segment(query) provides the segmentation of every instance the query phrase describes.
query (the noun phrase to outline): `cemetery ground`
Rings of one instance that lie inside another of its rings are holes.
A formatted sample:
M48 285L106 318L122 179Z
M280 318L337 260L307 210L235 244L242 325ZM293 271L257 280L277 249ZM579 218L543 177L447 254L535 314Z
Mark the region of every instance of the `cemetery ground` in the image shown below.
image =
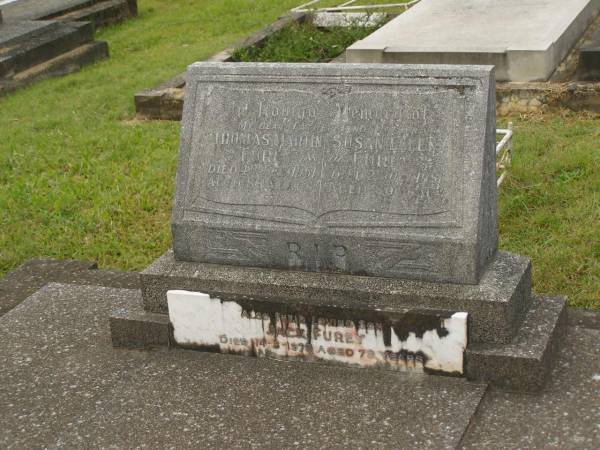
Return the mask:
M147 0L139 2L139 18L100 31L98 38L110 42L111 58L69 76L43 82L0 99L0 276L31 258L42 257L96 260L100 266L139 271L170 247L170 217L180 126L178 122L145 122L134 119L133 94L183 71L188 64L206 58L272 21L299 3L295 0L215 0L199 2ZM500 248L532 258L535 291L567 294L571 306L600 308L600 120L594 116L556 110L539 116L511 117L515 124L515 153L509 175L499 192ZM497 124L504 128L506 118Z

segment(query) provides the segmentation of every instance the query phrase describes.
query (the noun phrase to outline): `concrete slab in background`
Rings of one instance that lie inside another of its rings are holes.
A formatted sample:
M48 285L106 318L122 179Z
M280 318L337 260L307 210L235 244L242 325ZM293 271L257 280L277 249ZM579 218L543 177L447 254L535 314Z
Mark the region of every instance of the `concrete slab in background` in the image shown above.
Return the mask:
M472 425L462 445L463 449L503 449L507 448L536 449L600 449L600 329L591 329L580 327L572 327L566 337L559 361L552 371L551 380L542 395L531 396L495 391L489 392L472 421Z
M4 4L0 3L5 23L27 20L34 20L42 18L64 11L69 10L92 3L90 0L14 0Z
M366 38L352 45L347 51L347 63L369 62L433 64L495 64L497 80L506 81L532 81L547 80L555 69L600 11L600 0L420 0L422 1Z

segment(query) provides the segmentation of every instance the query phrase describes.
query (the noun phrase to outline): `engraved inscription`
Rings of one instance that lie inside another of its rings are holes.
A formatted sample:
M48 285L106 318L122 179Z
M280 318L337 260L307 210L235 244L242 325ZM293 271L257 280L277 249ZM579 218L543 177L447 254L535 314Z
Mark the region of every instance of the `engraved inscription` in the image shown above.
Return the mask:
M287 242L288 258L288 267L291 269L313 269L318 271L322 269L326 270L341 271L346 271L346 257L348 253L348 249L344 245L334 244L325 248L317 243L315 243L311 246L304 246L304 249L298 242Z
M367 246L368 251L372 256L371 260L375 269L383 273L400 273L408 271L430 271L432 267L433 256L431 247L422 244L394 242L380 241L369 242Z
M462 158L460 140L453 131L464 112L464 96L456 90L370 88L344 85L316 90L309 87L283 90L259 83L252 90L213 85L199 104L198 119L202 124L195 136L193 145L201 150L192 154L190 179L186 199L186 210L295 223L335 226L401 225L434 226L456 226L459 219L460 192L453 189L462 175L451 159ZM345 260L340 255L335 264L343 267ZM290 257L290 268L301 263Z
M288 307L286 312L274 310L274 303L265 308L260 303L244 302L244 306L237 302L215 298L203 293L184 291L167 291L169 318L173 326L173 336L174 344L197 347L219 352L250 356L267 356L287 360L332 362L361 367L380 367L395 370L421 372L428 369L460 375L463 371L464 353L467 342L467 313L411 313L399 315L389 314L385 322L378 317L349 310L327 310L322 316L319 309L309 308L315 312L309 315L299 313Z
M211 257L221 261L225 261L241 263L253 261L259 261L267 258L268 252L266 247L267 243L267 236L261 233L234 231L212 231L211 239L207 241L206 251Z

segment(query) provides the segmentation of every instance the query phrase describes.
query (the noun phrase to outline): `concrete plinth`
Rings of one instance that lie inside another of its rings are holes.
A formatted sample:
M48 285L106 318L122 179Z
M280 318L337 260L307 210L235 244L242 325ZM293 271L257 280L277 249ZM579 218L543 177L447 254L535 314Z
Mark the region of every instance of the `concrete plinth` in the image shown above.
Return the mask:
M497 81L546 81L596 16L600 10L600 0L536 0L524 2L520 0L424 0L369 36L347 48L347 62L355 63L452 64L495 64Z
M113 348L107 322L112 310L135 311L138 322L142 313L140 290L77 285L81 273L88 273L83 282L114 283L114 276L106 278L104 271L77 269L71 284L49 284L0 318L0 380L0 448L142 447L147 448L400 448L439 449L466 448L546 448L550 441L555 448L598 448L597 421L600 398L596 394L600 370L598 312L578 312L565 337L547 388L539 396L486 389L485 385L449 377L416 376L388 371L357 370L313 364L291 364L271 360L178 350L138 352ZM23 284L14 284L19 273L11 275L14 295L22 294ZM19 270L25 282L31 270ZM160 333L151 337L160 341Z
M374 277L353 276L341 274L263 269L177 261L170 250L140 274L145 311L167 314L167 290L186 290L205 293L222 300L243 301L250 299L263 303L296 305L296 309L328 307L349 310L367 310L394 313L417 309L433 309L451 312L464 311L470 314L469 342L510 342L529 308L531 281L531 266L528 258L500 251L486 271L478 285L459 285L447 283L435 283Z
M546 382L566 327L566 302L564 298L531 295L531 267L528 258L499 251L478 285L458 285L333 274L263 269L175 261L172 252L167 252L139 275L143 296L127 307L116 311L110 318L113 346L140 348L160 346L192 348L205 351L253 356L269 356L276 359L321 362L437 374L452 374L510 390L539 391ZM364 361L356 356L372 348L376 349L372 361ZM330 327L328 342L320 343L323 327ZM469 317L465 328L456 328L458 317ZM345 335L359 336L358 341L343 341ZM456 343L461 346L460 354L452 353ZM329 355L319 355L321 343ZM354 354L343 356L337 347ZM393 353L398 361L388 361ZM460 332L469 339L461 341ZM309 350L295 350L300 345Z

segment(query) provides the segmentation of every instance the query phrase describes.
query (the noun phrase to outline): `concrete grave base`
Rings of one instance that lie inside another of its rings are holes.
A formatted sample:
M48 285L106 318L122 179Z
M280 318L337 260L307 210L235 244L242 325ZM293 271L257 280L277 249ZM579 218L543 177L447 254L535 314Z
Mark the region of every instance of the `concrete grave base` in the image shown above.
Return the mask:
M170 250L141 273L144 310L154 313L168 314L167 290L185 290L205 293L222 300L245 301L298 304L299 308L326 307L354 310L378 310L391 313L401 313L408 310L421 309L443 310L450 312L468 312L470 316L469 342L510 342L529 308L531 283L531 266L528 258L500 251L486 271L478 285L463 285L403 280L387 278L356 276L341 274L278 270L177 261Z
M146 342L169 345L169 316L144 312L136 273L96 270L94 263L74 261L30 261L0 281L0 304L4 300L15 307L0 317L0 379L0 447L21 448L90 447L190 448L199 446L214 448L385 448L478 449L547 448L594 448L598 448L597 416L600 400L597 394L600 370L600 311L569 309L566 333L559 336L562 344L542 392L533 395L492 389L483 384L452 377L424 376L380 370L359 370L315 364L288 363L265 358L246 358L178 349L146 351L132 351L112 347L118 337L121 345L142 345ZM536 316L553 310L558 301L536 298L522 328L545 335L551 323ZM540 347L527 356L533 360ZM59 279L66 284L46 283ZM513 349L520 344L517 336Z
M267 331L273 319L296 322L306 329L306 318L318 317L360 322L380 323L381 339L385 337L384 328L408 329L416 324L430 324L436 320L438 325L458 312L468 313L468 341L461 370L446 370L446 366L436 366L440 372L450 372L473 380L486 381L508 390L536 391L542 388L564 331L566 306L564 299L530 295L530 262L525 258L500 251L479 284L474 286L416 282L370 277L247 268L175 261L170 251L141 273L142 298L129 308L117 310L110 318L113 345L119 347L183 346L225 353L237 353L255 356L261 349L247 343L242 346L240 330L248 328L236 319L269 316L259 325ZM227 333L215 325L213 341L203 340L198 326L189 323L205 323L208 316L221 319L230 305L239 306L238 317L221 326L235 328L238 342L212 342ZM167 291L182 290L205 294L205 303L178 313L175 321L169 307ZM401 363L401 369L436 372L406 351ZM218 299L213 306L222 310L220 314L205 313L211 300ZM177 337L177 320L182 319L184 332ZM383 344L383 352L394 349ZM388 363L375 364L389 369ZM286 355L272 355L285 360ZM200 319L187 318L198 314ZM430 360L438 361L429 353ZM398 348L393 353L401 354Z

